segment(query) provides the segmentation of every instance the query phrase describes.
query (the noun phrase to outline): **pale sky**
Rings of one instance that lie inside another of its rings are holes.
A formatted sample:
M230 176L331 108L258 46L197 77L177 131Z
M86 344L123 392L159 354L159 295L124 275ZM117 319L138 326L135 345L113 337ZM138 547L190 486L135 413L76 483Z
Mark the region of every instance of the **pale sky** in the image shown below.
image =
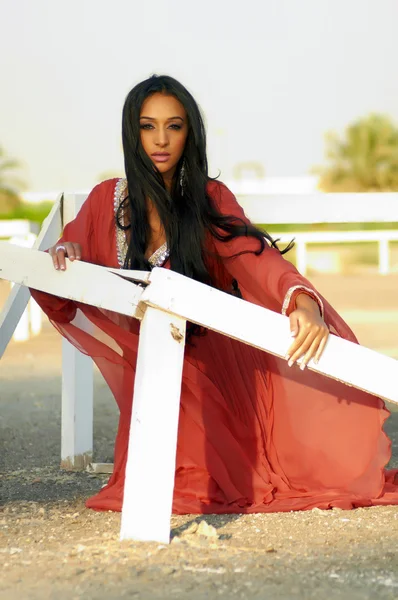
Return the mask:
M31 191L87 189L95 185L101 173L123 169L120 128L122 106L126 95L133 85L153 73L165 73L180 79L196 97L206 116L211 174L221 168L221 180L231 179L233 165L242 161L260 161L268 176L298 176L307 174L310 167L323 161L323 135L328 128L340 131L352 120L372 112L387 113L398 122L398 0L86 0L0 0L0 144L11 154L25 161L28 182Z

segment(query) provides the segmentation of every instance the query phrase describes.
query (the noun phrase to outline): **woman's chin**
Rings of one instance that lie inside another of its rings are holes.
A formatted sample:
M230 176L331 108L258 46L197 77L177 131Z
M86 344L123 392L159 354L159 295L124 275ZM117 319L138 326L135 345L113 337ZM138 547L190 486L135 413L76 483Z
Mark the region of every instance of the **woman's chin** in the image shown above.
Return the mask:
M171 167L169 165L163 164L155 164L156 167L163 177L171 178L174 173L175 169L175 165Z

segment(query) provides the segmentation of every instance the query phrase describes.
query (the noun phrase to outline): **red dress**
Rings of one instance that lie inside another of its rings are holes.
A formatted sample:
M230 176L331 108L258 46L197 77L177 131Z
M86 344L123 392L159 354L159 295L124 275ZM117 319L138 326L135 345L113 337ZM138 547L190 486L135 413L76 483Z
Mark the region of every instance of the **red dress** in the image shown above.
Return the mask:
M205 336L194 338L194 344L186 347L183 374L173 509L173 513L245 513L299 510L336 507L345 508L398 503L398 472L383 469L391 457L391 444L382 427L390 413L380 399L309 371L302 372L295 366L290 369L285 361L209 330ZM114 453L114 471L106 487L87 501L87 506L97 510L121 510L138 341L139 322L128 317L31 290L33 295L59 331L78 348L93 358L107 382L120 409L120 418ZM234 277L245 299L280 313L284 304L287 315L294 309L296 295L302 286L316 295L316 291L279 252L269 247L259 256L249 252L233 258L228 257L242 251L258 248L258 240L242 237L227 243L212 241L221 260L214 260L210 268L220 288L228 290ZM65 227L63 240L82 244L83 261L118 268L117 239L114 214L117 180L108 180L94 188L75 220ZM222 183L210 182L207 190L222 213L247 219L232 193ZM325 321L334 333L356 343L354 334L325 299L318 296L323 304ZM77 327L72 322L77 310L81 310L96 327L92 336Z

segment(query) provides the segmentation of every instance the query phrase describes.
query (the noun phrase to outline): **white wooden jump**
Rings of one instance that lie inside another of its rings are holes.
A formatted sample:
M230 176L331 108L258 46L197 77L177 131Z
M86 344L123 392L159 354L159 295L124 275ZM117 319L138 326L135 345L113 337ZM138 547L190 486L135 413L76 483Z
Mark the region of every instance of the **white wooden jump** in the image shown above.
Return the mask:
M3 242L0 246L0 265L2 277L20 284L68 298L126 314L142 321L140 336L125 488L121 532L121 539L169 541L181 383L185 337L185 324L188 320L283 358L291 341L288 318L229 295L165 269L155 269L150 273L124 271L122 279L116 270L80 262L70 263L66 272L58 272L53 269L51 258L45 253L20 248ZM322 374L389 400L398 404L398 361L332 335L318 365L310 363L309 368ZM153 453L151 441L155 438L162 453ZM145 289L134 284L134 280L146 285ZM161 489L162 503L157 503Z
M140 336L133 411L122 518L121 538L169 542L171 508L174 480L176 443L186 319L282 357L291 343L288 318L223 293L164 269L155 269L150 273L123 271L123 279L117 275L121 271L78 262L70 263L66 272L55 272L49 255L0 242L0 277L17 283L0 317L0 357L4 351L29 297L27 286L129 315L142 321ZM65 342L63 363L64 382L62 396L62 444L61 457L64 467L81 469L92 460L92 368L85 357ZM310 363L309 368L398 404L398 361L332 335L318 366ZM35 244L35 249L45 249L55 243L61 231L61 223L73 218L85 199L85 195L65 195L57 200ZM155 434L162 451L153 456L149 443ZM161 507L154 503L159 497L159 489L163 489ZM152 360L160 352L162 361ZM139 497L133 493L138 487L141 492ZM133 282L141 282L140 288Z

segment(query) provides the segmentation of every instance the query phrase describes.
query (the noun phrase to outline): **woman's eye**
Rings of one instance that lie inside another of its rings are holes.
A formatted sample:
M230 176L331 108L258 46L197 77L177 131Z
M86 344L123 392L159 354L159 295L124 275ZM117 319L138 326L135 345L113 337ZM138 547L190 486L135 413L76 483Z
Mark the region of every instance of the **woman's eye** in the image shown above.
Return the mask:
M154 128L153 124L148 123L146 124L142 124L141 123L140 128L146 130L154 129ZM182 126L178 124L172 124L168 127L171 129L176 130L181 130Z

